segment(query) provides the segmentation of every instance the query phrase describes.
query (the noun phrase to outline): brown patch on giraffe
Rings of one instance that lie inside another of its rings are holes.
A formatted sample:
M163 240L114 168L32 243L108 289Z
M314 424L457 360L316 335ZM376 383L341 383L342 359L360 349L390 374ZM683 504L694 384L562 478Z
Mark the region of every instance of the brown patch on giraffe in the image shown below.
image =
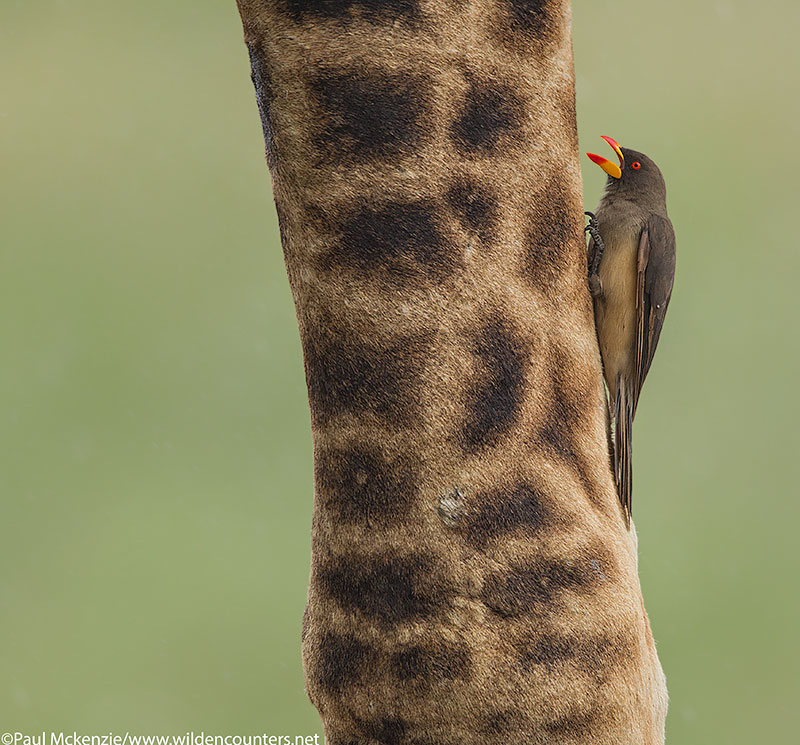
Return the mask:
M502 488L486 493L476 495L477 509L469 515L463 529L466 540L476 548L483 549L492 541L500 537L515 534L532 540L545 529L552 528L558 521L546 496L534 486L530 484L519 484L510 488Z
M466 177L454 180L447 192L446 199L462 226L468 233L478 235L484 243L490 243L498 221L499 204L496 196L488 189L473 179Z
M521 666L527 672L543 667L549 670L561 664L566 664L573 668L593 677L596 684L604 684L615 669L625 665L635 653L635 643L632 634L621 632L611 635L593 636L577 635L568 636L556 633L541 635L532 635L517 644Z
M593 731L598 731L598 722L600 718L598 712L594 711L587 711L585 712L577 712L565 715L549 722L544 725L544 729L549 733L560 737L576 738L584 738L591 735Z
M437 681L452 681L456 679L469 679L471 668L471 657L469 648L464 643L444 643L429 646L415 645L404 649L391 656L391 668L394 675L398 680L419 682L426 686Z
M497 444L516 422L523 402L526 372L529 366L529 359L523 344L509 321L498 316L483 327L473 342L473 352L479 364L479 370L472 388L468 391L467 418L462 429L461 444L466 452L474 453Z
M572 359L555 347L552 351L554 369L560 372L552 377L552 395L548 401L547 414L536 436L536 440L552 453L573 468L589 499L597 504L605 504L603 493L590 471L590 462L577 441L576 434L585 429L587 401L592 401L594 397L589 382L582 380L584 372L577 360Z
M360 414L371 413L388 424L401 425L412 420L418 413L420 376L426 361L429 338L422 334L396 337L375 345L354 339L351 335L332 328L320 328L316 333L309 331L303 336L306 374L313 423L317 425L324 424L337 415L346 412Z
M553 394L549 401L548 413L539 433L542 440L556 452L573 463L577 459L574 440L575 428L581 424L584 417L580 402L576 401L571 395L570 390L564 385L563 378L571 373L562 369L563 375L553 380Z
M480 725L480 731L487 735L505 737L521 732L529 724L528 719L521 711L514 709L506 709L502 710L491 711L483 715Z
M380 719L370 722L361 722L360 727L368 740L384 745L404 745L407 741L408 722L402 718L396 717L384 717Z
M518 645L520 659L523 669L529 670L536 666L543 666L550 667L563 661L572 659L575 655L576 640L569 637L565 637L550 633L533 637L529 640L524 640Z
M311 673L323 689L330 692L335 692L351 686L361 680L363 674L370 666L370 660L375 654L375 650L349 634L342 634L326 633L319 641L319 654L315 658L315 663Z
M490 610L503 618L513 618L533 613L544 616L558 612L565 594L588 595L603 582L597 574L597 566L607 578L610 570L605 552L596 545L590 550L583 550L578 557L567 559L541 558L514 565L506 572L496 572L488 575L481 591L481 599Z
M563 277L569 266L569 261L565 251L565 245L559 242L558 234L564 225L554 225L555 233L551 231L551 226L537 226L528 232L525 239L524 270L526 275L538 289L549 290Z
M523 274L538 289L549 295L563 278L575 269L575 259L572 247L579 238L581 229L568 193L560 182L552 180L534 202L533 208L534 219L526 236L523 258Z
M552 0L501 0L505 6L512 19L512 26L516 29L539 36L547 24L550 11L556 3Z
M576 96L574 80L567 83L558 94L556 99L564 125L564 133L565 141L569 144L571 152L577 152L579 147L579 141L577 127Z
M344 216L335 245L320 261L320 268L327 270L338 268L355 272L371 280L377 275L381 275L393 285L406 283L411 280L427 279L436 283L443 281L460 266L461 260L448 240L440 221L440 205L432 200L386 202L380 205L364 204Z
M563 13L561 0L496 0L497 11L489 25L495 38L506 48L530 55L532 43L551 42L559 32L561 24L559 16Z
M450 135L453 142L461 154L467 157L486 157L494 154L501 147L506 155L518 145L519 132L525 119L524 103L510 85L498 81L482 80L470 75L469 88L460 107L460 113L451 126Z
M319 106L318 118L321 124L314 140L330 161L338 165L351 161L355 164L381 159L390 159L394 162L416 151L426 140L430 130L428 104L430 96L430 82L422 76L374 69L324 71L316 77L311 87Z
M392 552L373 556L348 555L336 558L321 569L318 580L321 587L347 612L358 612L367 618L386 627L391 627L401 623L417 621L436 617L450 605L454 592L453 584L441 573L440 564L431 555L415 552L400 556Z
M406 515L417 494L418 483L414 472L405 460L387 458L379 446L368 443L355 443L347 447L332 447L322 451L315 460L315 467L317 490L322 504L333 511L339 519L348 522L398 520Z
M343 21L360 18L373 23L390 23L400 20L415 22L421 17L418 0L282 0L285 10L297 24L312 18L320 20L327 19Z

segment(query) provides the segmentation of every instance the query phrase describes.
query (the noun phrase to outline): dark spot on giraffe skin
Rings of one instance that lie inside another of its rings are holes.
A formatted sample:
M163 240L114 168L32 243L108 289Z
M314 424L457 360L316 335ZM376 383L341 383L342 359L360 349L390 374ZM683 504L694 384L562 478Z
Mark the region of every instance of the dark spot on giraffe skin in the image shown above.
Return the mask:
M567 248L563 242L559 225L555 222L538 226L528 233L525 242L525 275L530 278L537 288L546 291L553 287L569 268L566 253Z
M267 62L263 52L256 44L248 44L248 49L251 66L251 78L255 89L256 99L260 117L265 145L265 151L267 163L270 169L274 168L276 162L277 154L272 134L273 129L271 119L271 106L274 99L274 91Z
M631 633L621 630L613 634L585 638L577 636L567 636L555 633L534 636L530 638L521 640L518 644L519 659L524 670L530 671L539 666L550 668L560 664L566 664L577 670L593 676L599 682L604 682L617 666L628 664L635 654L636 644Z
M420 376L425 363L429 342L427 337L411 336L399 337L377 346L353 339L350 335L329 328L324 328L317 332L308 331L303 338L307 382L313 422L322 425L336 415L344 412L357 414L372 413L386 423L400 425L413 419L417 414Z
M368 618L388 627L404 622L417 621L435 617L450 604L454 589L442 576L437 567L429 556L417 553L402 556L384 555L373 557L348 556L339 558L335 563L323 568L320 574L320 581L323 588L345 611L358 611Z
M490 712L485 715L480 726L482 732L488 735L505 736L518 732L527 724L527 719L520 711L511 709L499 710Z
M507 572L497 572L488 576L481 591L481 597L486 606L501 617L512 618L531 613L548 614L558 604L565 593L582 594L590 592L598 580L587 562L551 559L543 559L537 562L514 566Z
M461 113L453 123L450 134L453 141L459 151L465 156L479 156L491 154L502 138L509 146L513 144L512 136L516 134L524 118L523 106L521 100L509 86L495 82L480 82L473 80L462 104Z
M315 673L320 686L329 692L335 692L348 687L360 680L363 673L369 666L369 657L374 654L374 650L350 635L343 635L330 633L322 636L320 640Z
M345 448L333 447L321 452L315 465L317 489L319 497L326 508L333 510L340 519L347 522L400 519L406 514L417 493L417 485L414 473L409 464L399 460L388 460L377 445L360 443Z
M455 181L447 192L447 201L464 228L468 232L479 235L484 242L489 242L496 225L498 216L498 199L486 189L470 179L463 178Z
M374 23L384 22L389 23L398 20L415 21L419 15L419 8L417 0L285 0L287 9L294 21L300 23L308 18L346 20L356 17L359 12L367 20Z
M522 484L509 489L499 489L488 493L476 495L475 500L479 507L466 521L464 531L467 541L477 548L484 549L489 542L500 536L516 533L533 539L543 528L551 527L555 519L542 493L532 485Z
M507 321L497 317L483 328L474 341L473 353L479 361L479 372L472 388L468 391L467 418L462 429L462 447L471 454L487 447L496 445L516 421L524 396L525 376L529 361L522 344Z
M498 0L498 11L489 23L489 27L495 38L507 49L529 58L533 46L545 44L556 40L560 29L563 27L563 3L558 0Z
M362 722L361 727L369 740L374 741L383 745L405 745L408 726L406 721L400 718L392 717L385 717L381 719L373 722Z
M401 282L413 278L426 278L439 283L454 271L459 261L441 228L438 215L439 207L431 201L409 202L392 202L378 206L364 206L346 219L341 227L339 240L322 261L323 270L338 267L372 276L377 271L384 271L392 282Z
M393 670L396 676L401 680L407 680L419 677L424 674L422 671L423 666L427 660L422 661L425 650L418 646L409 648L401 652L395 653L392 657Z
M562 32L565 28L564 9L565 3L561 0L499 0L492 4L495 9L487 19L487 29L494 42L517 57L529 60L534 52L547 59L553 52L548 48L560 42Z
M576 640L569 638L550 634L542 637L536 637L528 642L523 642L520 646L520 658L523 668L530 669L534 666L541 665L549 667L574 657L575 653Z
M523 273L535 287L547 294L551 294L553 289L563 277L575 271L579 263L585 264L583 252L578 261L578 255L581 251L581 238L580 213L572 206L567 192L562 184L556 181L551 182L534 203L534 218L526 237L523 264Z
M426 738L420 738L414 737L410 739L407 735L407 724L399 719L386 719L376 723L361 723L360 728L366 733L363 737L339 739L327 737L325 745L373 745L377 744L382 745L461 745L461 743L439 741ZM402 723L401 727L398 723Z
M545 728L550 734L562 737L576 738L589 736L596 726L598 717L596 712L588 711L590 712L580 712L561 717L545 724Z
M537 36L542 33L548 18L548 6L553 5L553 0L504 0L510 14L512 29L533 34Z
M621 631L614 635L596 637L586 640L580 647L576 660L577 665L587 673L597 673L604 676L616 666L625 664L632 659L636 651L637 644L630 634L626 634Z
M596 503L602 503L602 493L591 474L587 456L578 445L576 435L584 426L586 405L594 402L594 397L588 388L580 383L579 378L581 374L578 365L559 350L553 349L553 357L558 374L553 377L552 392L547 414L538 432L538 441L553 454L562 459L574 469L589 499Z
M391 663L394 674L401 681L420 680L428 684L434 680L452 681L458 678L468 679L470 671L470 654L466 646L461 644L443 644L434 646L414 646L406 648L392 655Z
M580 403L570 398L560 380L557 374L553 382L553 395L549 402L548 414L541 428L540 436L544 442L560 455L569 460L574 461L576 457L574 438L574 433L582 421L583 415Z
M351 72L329 73L316 79L312 87L320 106L323 125L314 141L337 163L372 161L377 158L397 158L415 151L424 140L428 129L425 124L429 86L426 80L417 76L377 71L367 73Z
M562 119L565 125L562 130L565 142L573 152L579 150L579 142L577 126L576 97L575 84L573 79L568 82L565 82L561 91L558 96L558 102Z

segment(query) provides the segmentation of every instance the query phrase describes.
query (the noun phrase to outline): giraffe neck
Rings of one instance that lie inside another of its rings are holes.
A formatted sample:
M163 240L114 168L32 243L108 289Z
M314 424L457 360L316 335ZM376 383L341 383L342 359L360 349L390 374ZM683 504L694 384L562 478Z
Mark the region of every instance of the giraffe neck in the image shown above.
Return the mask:
M264 130L284 253L303 345L314 439L315 485L311 577L303 638L307 685L332 745L522 742L662 743L664 689L640 595L633 542L620 512L608 463L603 387L585 268L568 3L560 1L368 0L239 0Z

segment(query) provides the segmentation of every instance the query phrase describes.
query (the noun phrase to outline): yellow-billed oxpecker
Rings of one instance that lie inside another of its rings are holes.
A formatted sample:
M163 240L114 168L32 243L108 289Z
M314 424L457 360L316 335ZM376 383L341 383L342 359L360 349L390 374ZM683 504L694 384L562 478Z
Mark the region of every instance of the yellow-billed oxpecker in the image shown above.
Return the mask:
M619 157L619 165L601 156L587 153L588 157L608 174L606 188L595 214L589 213L589 283L593 298L596 324L605 377L610 396L610 416L614 419L613 464L619 497L625 512L626 520L630 520L632 500L632 424L641 390L654 356L672 291L675 269L675 239L672 224L667 214L665 181L655 162L641 152L622 147L610 137L603 137Z

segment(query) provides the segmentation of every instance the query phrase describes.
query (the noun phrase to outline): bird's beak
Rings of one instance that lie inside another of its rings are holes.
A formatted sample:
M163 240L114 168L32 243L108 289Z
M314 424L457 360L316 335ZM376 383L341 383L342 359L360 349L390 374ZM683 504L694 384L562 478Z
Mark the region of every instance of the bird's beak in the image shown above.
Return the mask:
M613 138L606 136L601 136L614 150L618 156L621 165L618 166L604 157L590 153L586 154L592 161L598 165L609 175L617 179L621 178L622 174L622 168L624 165L624 156L618 143Z

